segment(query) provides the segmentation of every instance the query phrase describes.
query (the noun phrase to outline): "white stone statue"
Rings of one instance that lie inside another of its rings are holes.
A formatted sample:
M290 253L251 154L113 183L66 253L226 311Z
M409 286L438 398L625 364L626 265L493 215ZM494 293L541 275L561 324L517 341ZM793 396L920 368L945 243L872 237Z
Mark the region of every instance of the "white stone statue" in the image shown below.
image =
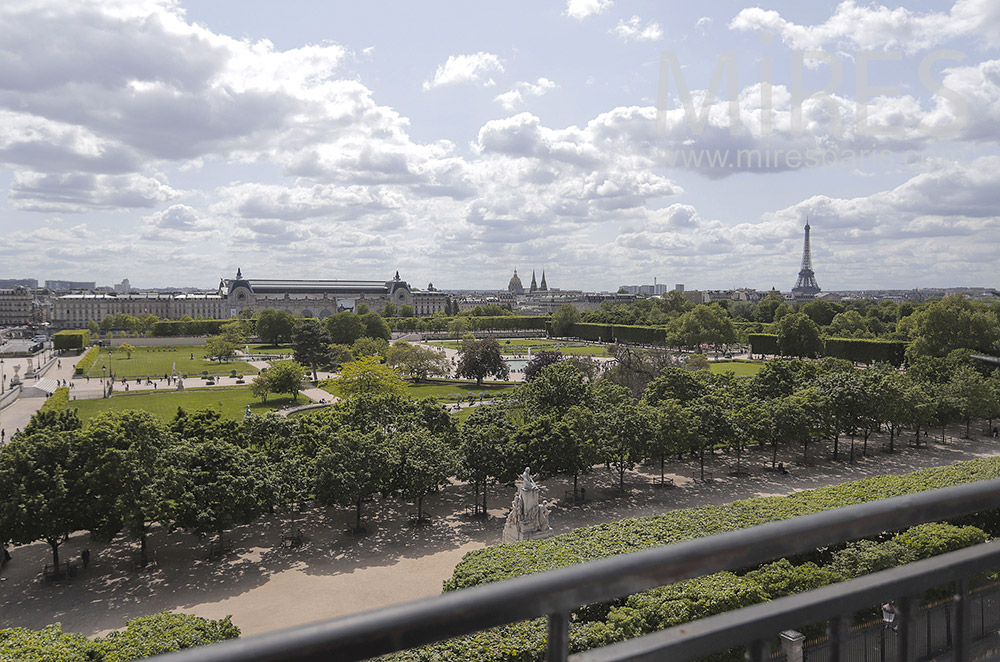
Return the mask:
M549 509L546 502L539 503L539 488L530 473L530 468L526 467L506 521L502 536L502 542L511 542L521 540L530 540L546 537L551 534L551 527L549 523Z

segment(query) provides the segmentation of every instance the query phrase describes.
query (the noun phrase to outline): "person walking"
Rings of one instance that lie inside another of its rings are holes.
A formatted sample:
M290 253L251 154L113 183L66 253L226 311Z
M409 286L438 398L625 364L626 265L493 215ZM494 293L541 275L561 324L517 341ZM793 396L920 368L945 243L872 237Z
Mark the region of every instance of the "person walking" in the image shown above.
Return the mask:
M85 549L81 552L81 557L84 569L88 567L90 559L90 552L89 548Z

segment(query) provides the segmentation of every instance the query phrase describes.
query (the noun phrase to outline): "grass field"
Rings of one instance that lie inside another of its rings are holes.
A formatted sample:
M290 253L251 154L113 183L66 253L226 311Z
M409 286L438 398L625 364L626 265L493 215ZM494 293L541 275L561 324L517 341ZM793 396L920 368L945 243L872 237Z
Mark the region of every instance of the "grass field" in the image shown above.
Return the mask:
M284 346L280 345L276 347L274 346L261 344L249 345L250 353L278 355L279 354L286 354L291 355L294 351L291 346Z
M507 355L527 355L529 348L533 354L542 351L552 351L557 349L565 355L586 356L609 356L607 346L601 345L567 343L558 341L542 339L498 339L502 354ZM430 344L452 349L459 349L462 341L431 341Z
M738 376L749 376L756 375L763 367L763 362L727 361L720 362L711 362L710 369L713 373L720 374L724 372L731 372Z
M518 382L485 382L482 386L477 386L475 381L455 380L432 380L419 383L412 383L408 387L406 396L416 399L425 399L433 397L443 402L456 402L460 397L465 399L473 395L478 396L484 394L489 395L510 390L516 386ZM320 387L328 392L333 393L332 387Z
M174 366L183 375L200 375L205 369L211 374L229 374L234 368L240 375L257 374L257 369L242 361L221 362L205 360L206 346L192 346L176 347L163 346L135 348L130 357L121 351L112 351L110 356L104 348L86 375L92 378L102 378L102 366L117 377L161 377L165 374L170 374Z
M165 420L172 420L179 406L189 412L209 408L220 412L224 418L243 418L248 404L252 412L259 414L286 406L310 403L310 398L300 394L297 404L290 397L284 396L279 398L269 397L266 405L261 403L260 399L253 396L247 388L233 389L189 389L182 392L174 391L159 391L139 393L115 394L110 398L104 399L70 401L69 408L77 408L81 420L86 420L106 411L119 411L133 409L149 412Z

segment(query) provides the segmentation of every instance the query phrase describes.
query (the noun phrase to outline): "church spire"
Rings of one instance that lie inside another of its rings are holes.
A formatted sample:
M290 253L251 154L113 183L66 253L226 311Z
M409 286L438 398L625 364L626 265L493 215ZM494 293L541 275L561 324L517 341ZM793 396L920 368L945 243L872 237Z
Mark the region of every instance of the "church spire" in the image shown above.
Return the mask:
M547 287L545 272L544 267L543 269L541 281L539 288L540 291L547 291L548 289L548 285Z
M532 275L530 287L530 292L536 292L538 289L538 287L534 270L532 270Z

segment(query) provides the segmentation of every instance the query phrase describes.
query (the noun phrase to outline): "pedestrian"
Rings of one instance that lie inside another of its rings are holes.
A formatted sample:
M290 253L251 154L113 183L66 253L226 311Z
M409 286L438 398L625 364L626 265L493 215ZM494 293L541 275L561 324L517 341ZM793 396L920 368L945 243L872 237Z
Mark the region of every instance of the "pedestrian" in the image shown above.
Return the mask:
M1000 437L1000 430L997 429L999 428L995 426L993 429L992 433L992 437L995 439L999 437Z
M896 615L896 611L890 600L890 602L882 603L881 607L883 618L884 628L896 631L898 627L895 617Z
M0 429L0 443L2 443L5 437L5 429Z
M84 568L87 568L90 560L90 549L84 549L81 553L81 557Z

